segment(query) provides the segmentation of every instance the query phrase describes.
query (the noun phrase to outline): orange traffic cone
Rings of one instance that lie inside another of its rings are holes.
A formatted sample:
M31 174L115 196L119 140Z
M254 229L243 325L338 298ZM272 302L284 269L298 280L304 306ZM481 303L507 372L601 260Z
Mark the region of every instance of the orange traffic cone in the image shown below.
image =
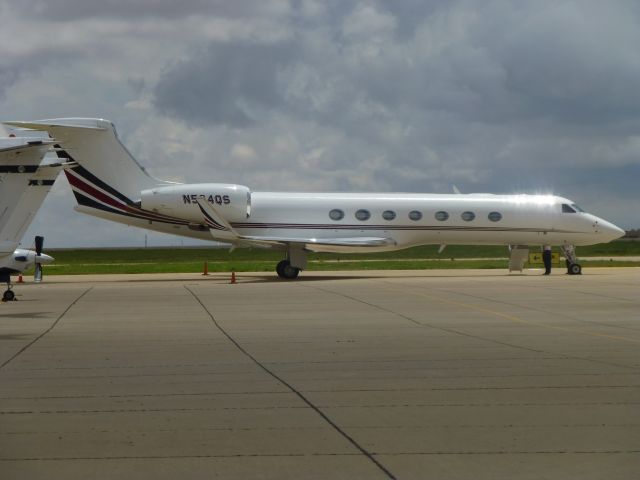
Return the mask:
M204 276L208 275L208 263L206 262L204 262L204 267L202 275Z
M18 278L17 283L23 283L23 278L22 274L19 274Z
M232 271L231 278L231 279L230 283L232 284L236 284L236 276L235 271Z

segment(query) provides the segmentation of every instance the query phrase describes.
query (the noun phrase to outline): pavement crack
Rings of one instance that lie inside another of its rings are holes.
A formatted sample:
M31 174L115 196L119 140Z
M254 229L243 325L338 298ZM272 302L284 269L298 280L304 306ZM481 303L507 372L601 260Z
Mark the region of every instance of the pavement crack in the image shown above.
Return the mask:
M29 348L55 328L59 322L69 311L74 305L84 297L87 293L93 289L93 286L87 289L76 298L56 319L47 329L26 345L23 347L6 361L0 365L0 369L4 368L7 365L23 353Z
M185 285L184 287L194 298L201 306L218 330L243 354L255 363L261 369L269 375L285 386L321 417L339 434L345 439L389 478L395 480L396 476L379 461L375 458L373 454L367 450L323 412L323 411L306 397L303 393L267 367L249 352L224 329L192 289Z

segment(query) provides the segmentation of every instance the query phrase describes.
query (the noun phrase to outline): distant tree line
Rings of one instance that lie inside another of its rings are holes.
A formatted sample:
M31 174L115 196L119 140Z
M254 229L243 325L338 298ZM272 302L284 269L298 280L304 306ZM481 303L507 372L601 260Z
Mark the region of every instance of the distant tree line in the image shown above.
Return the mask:
M632 230L628 230L623 238L640 238L640 229L630 229Z

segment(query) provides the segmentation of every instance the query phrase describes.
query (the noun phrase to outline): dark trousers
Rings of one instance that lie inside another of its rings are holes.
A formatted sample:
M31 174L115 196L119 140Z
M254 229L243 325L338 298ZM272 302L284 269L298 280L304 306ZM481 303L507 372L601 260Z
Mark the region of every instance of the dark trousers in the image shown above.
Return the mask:
M551 273L552 261L552 252L549 250L544 250L542 254L542 257L545 268L545 273L547 274Z

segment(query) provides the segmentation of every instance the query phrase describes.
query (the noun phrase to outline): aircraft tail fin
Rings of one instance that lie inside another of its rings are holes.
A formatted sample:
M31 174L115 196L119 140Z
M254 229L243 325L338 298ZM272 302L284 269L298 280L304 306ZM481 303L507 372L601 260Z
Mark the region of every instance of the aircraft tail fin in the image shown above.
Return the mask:
M51 146L51 142L18 137L0 139L0 241L6 247L1 247L0 251L11 250L11 244L16 246L20 239L17 233L16 216L20 216L23 206L20 199L30 188L32 178L40 168L42 160Z
M81 118L62 118L27 122L4 122L5 124L17 127L45 131L54 139L56 152L59 158L69 162L77 162L76 166L71 166L66 172L77 199L81 203L78 195L86 196L105 195L116 196L127 204L138 202L141 190L171 183L155 179L146 172L123 145L118 138L114 125L109 120Z
M33 174L29 176L28 185L26 189L17 199L13 199L16 206L1 230L0 237L1 241L19 242L23 237L52 187L62 167L60 164L51 165L41 164Z

